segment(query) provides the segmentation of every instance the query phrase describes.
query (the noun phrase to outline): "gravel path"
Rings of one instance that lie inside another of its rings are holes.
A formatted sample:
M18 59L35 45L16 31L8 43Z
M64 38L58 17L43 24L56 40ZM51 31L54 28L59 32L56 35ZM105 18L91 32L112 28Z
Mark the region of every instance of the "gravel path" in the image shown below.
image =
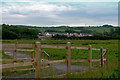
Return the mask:
M55 64L50 64L50 66L48 66L52 69L45 72L41 72L41 77L44 77L56 75L61 75L66 73L67 68L66 64L54 63ZM86 66L72 65L71 66L71 72L74 73L80 71L80 72L84 72L88 70L88 67ZM10 77L11 78L34 78L34 74L25 74L25 75ZM22 59L20 58L24 59L22 58L26 59L30 58L29 59L31 58L29 55L23 54L19 52L17 52L17 58ZM4 50L5 54L11 55L9 56L13 57L13 52L11 51L6 51L8 50L5 51Z
M17 59L31 59L31 56L24 54L21 53L17 51L16 54ZM9 51L5 50L4 53L12 57L13 57L13 51Z
M66 74L66 69L67 71L66 67L67 68L66 64L61 64L58 63L54 64L50 64L50 66L51 70L47 70L46 72L42 72L41 71L40 76L43 77L53 76ZM71 72L74 73L79 71L80 72L84 72L88 70L88 67L84 66L82 66L72 65L71 68ZM9 78L33 78L36 76L33 74L25 74L23 75L17 76L12 76L14 77L10 76L12 77L6 77Z

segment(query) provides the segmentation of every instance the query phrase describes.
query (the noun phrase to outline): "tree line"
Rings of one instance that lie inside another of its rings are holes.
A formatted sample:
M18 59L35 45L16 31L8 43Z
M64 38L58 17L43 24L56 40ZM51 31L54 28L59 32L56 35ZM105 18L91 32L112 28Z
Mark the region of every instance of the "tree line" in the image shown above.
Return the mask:
M115 28L111 28L110 31L111 32L106 32L106 31L103 33L94 33L93 36L83 36L81 37L73 35L74 36L61 35L57 35L59 34L52 36L52 39L57 40L62 39L63 40L67 39L72 40L80 40L85 39L98 40L102 40L115 39L120 39L120 27L116 27L118 28L113 29Z
M84 29L83 27L75 27L75 29L74 29L71 27L61 26L63 27L60 27L65 29L64 33L76 33L80 34L78 33L89 34L94 33L93 36L87 36L79 37L72 35L74 36L59 35L55 35L51 37L53 38L50 38L54 40L57 39L71 39L69 40L76 39L76 40L83 39L94 39L98 40L96 39L102 40L103 38L103 40L107 39L105 40L110 39L120 39L120 27L113 28L113 27L109 25L110 26L106 25L102 25L105 27L107 26L107 27L111 28L110 31L106 32L108 31L105 31L102 33L95 32L91 30ZM22 26L22 28L18 26L10 25L2 24L2 39L35 39L39 38L37 36L40 31L38 30L40 29L32 28L33 29L29 28L31 29L27 28L23 28ZM47 29L46 32L55 32L58 30L52 29ZM77 28L77 32L76 30ZM61 32L62 34L62 31Z
M10 25L2 24L2 39L36 39L38 34L38 30L36 29L35 29L21 28L16 26Z

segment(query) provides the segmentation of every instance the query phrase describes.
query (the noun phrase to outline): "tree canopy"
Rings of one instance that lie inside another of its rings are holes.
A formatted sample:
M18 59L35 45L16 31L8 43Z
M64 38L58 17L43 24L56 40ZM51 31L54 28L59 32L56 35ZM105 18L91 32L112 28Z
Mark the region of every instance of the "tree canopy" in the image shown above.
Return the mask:
M33 39L37 38L38 32L38 31L39 30L35 29L21 28L16 26L8 25L3 24L2 27L2 39Z

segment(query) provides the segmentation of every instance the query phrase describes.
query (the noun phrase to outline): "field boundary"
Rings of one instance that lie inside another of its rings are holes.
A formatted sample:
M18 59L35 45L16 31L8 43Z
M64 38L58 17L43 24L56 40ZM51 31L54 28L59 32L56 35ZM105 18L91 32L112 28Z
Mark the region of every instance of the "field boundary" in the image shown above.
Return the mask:
M105 62L106 66L108 63L108 47L107 49L103 49L102 46L100 49L96 48L92 48L91 44L89 47L75 47L71 46L71 43L69 42L68 41L66 46L61 46L45 45L41 45L41 43L39 42L34 43L36 44L2 44L2 50L13 51L13 59L0 59L0 61L11 61L14 63L8 64L4 64L2 65L2 69L11 68L12 68L14 69L9 71L14 71L14 72L18 71L31 70L35 70L35 78L40 78L40 69L42 68L41 65L45 64L40 60L43 59L44 59L44 55L47 55L48 60L46 60L46 64L55 63L57 63L66 62L67 66L67 71L66 75L72 74L71 73L71 62L88 62L89 66L89 70L93 69L92 68L92 62L100 62L101 67L103 67ZM43 50L40 49L42 48L46 48L61 49L67 49L67 58L64 60L57 60L49 61L49 59L50 55L48 54ZM89 59L72 60L71 59L71 49L77 49L88 50L89 52ZM17 59L16 57L16 53L17 51L21 51L32 52L31 55L32 53L32 59ZM99 59L92 59L92 50L100 51L101 55L101 58ZM20 67L23 66L32 66L32 68L22 69L16 69L16 67ZM32 61L30 62L23 62L25 63L21 62L17 63L17 61ZM31 49L17 49L19 48L33 48ZM104 50L104 54L103 52ZM35 57L34 55L35 53Z

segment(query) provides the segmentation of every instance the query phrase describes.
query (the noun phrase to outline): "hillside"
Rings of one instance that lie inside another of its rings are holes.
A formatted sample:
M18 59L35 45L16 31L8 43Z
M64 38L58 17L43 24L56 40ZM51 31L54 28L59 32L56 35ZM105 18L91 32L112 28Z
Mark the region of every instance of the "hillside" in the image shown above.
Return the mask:
M67 26L51 27L39 27L31 26L27 26L21 25L23 26L7 25L3 24L2 27L2 39L38 39L38 35L41 34L40 36L47 37L51 37L49 38L53 40L60 39L78 39L76 40L85 39L92 39L96 40L97 39L101 40L102 38L102 40L107 39L119 39L120 37L120 28L118 27L101 26L97 27L99 26L95 27L71 27ZM45 35L47 32L48 34L51 33L49 36ZM89 36L90 35L92 36Z
M37 29L41 32L56 32L63 33L67 31L65 30L72 30L73 33L85 33L90 34L99 33L110 32L110 29L113 28L114 29L118 27L113 27L105 26L107 27L101 26L97 26L83 27L85 26L77 27L73 27L65 26L51 27L42 27L32 26L28 26L20 25L17 27L26 28L33 29Z

